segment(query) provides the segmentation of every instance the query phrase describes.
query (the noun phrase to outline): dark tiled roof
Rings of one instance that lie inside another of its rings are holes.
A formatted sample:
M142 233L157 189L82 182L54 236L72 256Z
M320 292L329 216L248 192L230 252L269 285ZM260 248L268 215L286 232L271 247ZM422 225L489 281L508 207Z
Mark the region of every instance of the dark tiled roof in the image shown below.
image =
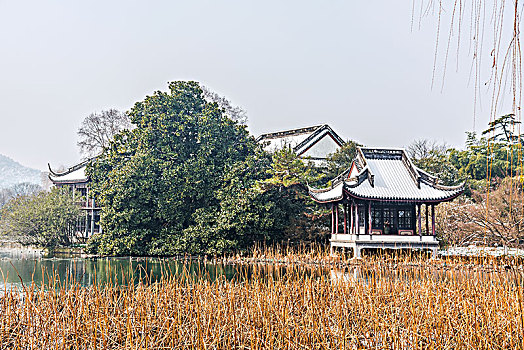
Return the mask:
M334 179L332 188L322 190L310 189L310 194L314 200L321 202L337 201L343 191L349 197L360 199L394 201L421 202L438 202L450 200L462 193L465 184L457 186L446 186L440 185L437 178L415 167L408 158L404 150L398 149L359 148L354 164L358 172L356 176L349 178L349 171L345 171L345 176Z
M95 156L75 165L70 167L63 171L54 171L48 163L48 168L50 173L48 177L54 183L80 183L90 181L85 173L85 168L89 162L97 158L99 156Z
M327 124L315 126L271 133L261 135L257 139L258 142L266 142L269 149L274 150L284 146L288 146L292 147L295 153L299 156L303 154L319 141L327 135L331 137L338 146L341 146L345 143L340 136L333 131Z

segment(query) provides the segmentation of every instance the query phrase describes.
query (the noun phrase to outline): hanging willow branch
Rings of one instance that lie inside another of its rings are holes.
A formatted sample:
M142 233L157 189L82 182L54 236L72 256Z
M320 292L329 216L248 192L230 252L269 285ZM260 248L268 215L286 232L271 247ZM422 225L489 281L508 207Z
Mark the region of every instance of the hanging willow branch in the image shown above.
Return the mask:
M456 47L457 70L459 58L463 53L471 58L470 78L473 82L475 92L474 111L480 104L481 92L489 92L491 100L490 107L490 113L492 121L497 115L506 98L511 98L511 111L520 119L520 111L522 92L520 29L520 17L523 7L519 0L496 0L488 2L484 0L455 0L450 4L440 0L419 0L420 6L413 0L412 11L412 28L415 17L422 18L432 14L437 18L434 63L432 82L433 87L440 71L442 75L442 87L443 89L451 48ZM447 42L441 43L441 37L447 28ZM464 51L464 43L468 43L467 50ZM442 70L438 63L442 61ZM476 116L474 112L474 125Z
M477 107L481 105L481 92L490 94L490 125L494 124L501 108L507 113L509 108L515 120L508 132L519 137L509 145L507 158L513 160L515 154L519 166L509 166L507 176L511 177L518 175L523 182L524 176L522 160L522 144L520 127L522 120L521 112L522 94L522 58L520 40L520 14L523 10L522 3L517 0L495 0L488 2L484 0L456 0L451 3L452 7L448 8L443 0L420 0L420 7L415 6L415 0L413 0L412 19L417 15L421 18L431 13L437 16L434 64L432 82L433 87L438 69L438 58L443 55L444 59L442 73L442 87L443 89L451 44L456 44L457 67L464 36L469 44L467 52L471 59L470 77L474 82L474 95L473 128L475 132ZM495 128L490 128L488 138L488 149L486 161L486 170L487 174L485 208L486 222L490 219L490 188L494 156ZM445 52L441 53L440 36L445 24L449 31ZM511 211L516 193L509 191L509 206ZM507 98L511 99L511 107L504 105ZM469 24L469 30L464 31L464 24ZM520 210L524 215L524 205L520 204ZM415 13L415 8L419 8L419 14Z

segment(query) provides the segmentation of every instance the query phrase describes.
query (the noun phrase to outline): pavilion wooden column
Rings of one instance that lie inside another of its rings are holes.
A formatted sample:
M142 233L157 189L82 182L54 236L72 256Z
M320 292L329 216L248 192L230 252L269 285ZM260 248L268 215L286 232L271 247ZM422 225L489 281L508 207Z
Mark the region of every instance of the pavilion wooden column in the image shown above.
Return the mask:
M431 207L432 223L432 235L435 236L435 207L434 203Z
M422 236L422 232L421 217L421 210L422 206L421 204L417 204L417 213L418 231L419 235Z
M358 206L359 205L355 204L355 233L357 234L357 238L360 233L359 221Z
M343 204L344 220L344 228L343 233L345 234L349 233L347 231L347 204Z
M372 232L372 226L371 209L371 201L369 201L368 204L368 232L370 236Z
M331 207L331 233L334 234L335 230L334 231L335 226L333 225L335 225L334 210L334 205L332 202Z
M425 234L428 235L429 235L429 208L427 203L425 206L426 207L425 214L426 231Z
M89 219L89 210L86 209L85 212L85 237L88 238L89 238L89 225L88 227ZM88 208L89 204L89 194L90 196L89 186L86 191L86 202L85 207Z
M353 207L353 203L351 203L351 205L349 207L350 214L349 217L349 228L348 233L352 234L353 232L354 234L353 227L354 218L353 213L354 215Z
M339 211L339 206L337 202L335 205L335 233L338 233L339 231L339 219L338 215Z

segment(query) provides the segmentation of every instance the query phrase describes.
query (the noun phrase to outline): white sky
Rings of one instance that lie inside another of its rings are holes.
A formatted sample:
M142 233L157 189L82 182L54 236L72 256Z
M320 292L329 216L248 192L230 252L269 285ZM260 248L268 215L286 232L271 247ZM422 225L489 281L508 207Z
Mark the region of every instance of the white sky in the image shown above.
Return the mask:
M155 90L166 90L168 80L198 80L247 110L249 130L255 135L285 129L328 123L345 139L352 139L369 146L405 146L417 138L436 139L457 147L463 147L466 130L472 130L474 101L469 57L461 58L458 72L454 55L446 73L444 89L441 93L442 66L437 66L437 86L431 89L435 40L435 17L423 18L419 29L417 17L411 32L412 1L350 1L346 0L312 1L233 1L223 0L159 1L104 1L0 0L0 153L11 157L25 165L44 170L48 161L54 166L75 164L79 159L76 132L83 118L92 112L110 108L125 110ZM489 103L483 102L476 115L477 130L483 130L489 118Z

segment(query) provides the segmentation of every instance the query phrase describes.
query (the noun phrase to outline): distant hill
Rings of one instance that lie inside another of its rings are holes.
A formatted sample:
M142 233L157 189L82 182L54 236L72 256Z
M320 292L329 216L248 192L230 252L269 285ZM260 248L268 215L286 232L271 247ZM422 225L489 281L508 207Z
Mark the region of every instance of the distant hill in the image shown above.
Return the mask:
M7 188L12 186L16 184L26 182L35 184L42 185L42 172L38 170L26 167L22 165L8 157L0 154L0 188Z

